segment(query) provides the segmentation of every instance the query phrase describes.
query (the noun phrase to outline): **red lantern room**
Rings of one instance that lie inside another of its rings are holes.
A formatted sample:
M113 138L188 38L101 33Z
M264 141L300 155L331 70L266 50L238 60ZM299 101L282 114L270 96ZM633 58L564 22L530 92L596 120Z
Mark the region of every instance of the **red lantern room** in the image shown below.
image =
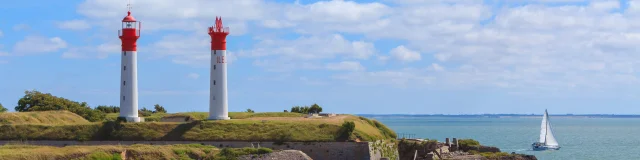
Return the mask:
M137 51L136 46L137 46L136 42L137 40L140 36L140 29L141 23L135 20L136 19L132 16L130 11L128 11L128 15L122 20L122 29L119 33L119 38L121 39L122 43L122 51Z
M208 34L210 35L211 39L211 50L226 50L226 38L228 34L229 36L229 28L223 26L222 19L221 17L216 17L215 24L214 26L208 28Z

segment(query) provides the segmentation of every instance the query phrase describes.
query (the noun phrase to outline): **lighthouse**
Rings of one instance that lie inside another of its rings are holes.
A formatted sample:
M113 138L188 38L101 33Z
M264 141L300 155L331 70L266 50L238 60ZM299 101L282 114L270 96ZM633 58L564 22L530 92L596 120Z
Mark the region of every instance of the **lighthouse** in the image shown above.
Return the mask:
M211 38L211 61L210 76L209 117L208 119L213 120L225 120L230 119L228 116L228 105L227 82L227 70L226 49L226 37L229 33L229 28L223 26L221 16L220 18L216 17L214 26L208 28L208 33Z
M121 79L119 83L120 87L120 113L119 118L124 119L128 122L139 122L144 121L138 115L138 108L137 63L137 40L140 36L140 22L137 22L133 16L131 16L130 8L126 16L122 21L122 29L118 33L122 43L121 60Z

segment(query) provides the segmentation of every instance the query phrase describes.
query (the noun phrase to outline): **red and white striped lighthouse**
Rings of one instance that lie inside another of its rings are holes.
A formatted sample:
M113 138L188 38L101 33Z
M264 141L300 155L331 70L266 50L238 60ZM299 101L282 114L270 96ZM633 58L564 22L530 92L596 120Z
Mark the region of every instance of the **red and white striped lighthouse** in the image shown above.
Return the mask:
M122 42L121 64L120 99L120 113L119 117L126 119L127 122L139 122L144 121L138 115L138 103L137 68L137 40L140 36L140 22L137 22L129 10L127 16L122 21L122 30L119 31L119 37Z
M226 56L226 37L229 33L229 28L223 26L221 16L220 18L216 17L215 24L214 26L208 28L208 33L211 38L211 57L210 80L210 95L209 99L210 103L209 105L210 109L209 114L209 119L214 120L225 120L230 119L228 116L227 75L227 62L225 58Z

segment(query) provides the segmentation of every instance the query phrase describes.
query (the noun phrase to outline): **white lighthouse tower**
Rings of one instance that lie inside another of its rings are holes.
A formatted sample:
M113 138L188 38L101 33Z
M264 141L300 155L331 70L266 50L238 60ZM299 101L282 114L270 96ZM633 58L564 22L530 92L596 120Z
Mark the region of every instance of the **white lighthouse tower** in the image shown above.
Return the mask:
M229 33L229 28L223 26L221 18L216 17L215 24L214 26L208 28L208 33L211 38L211 57L210 80L209 117L208 119L213 120L225 120L230 119L228 116L228 105L227 82L227 62L225 58L226 56L226 37Z
M121 65L121 79L119 83L120 85L120 113L119 118L126 119L127 122L139 122L144 121L138 115L138 102L137 69L137 40L140 36L140 25L131 14L130 10L129 8L128 14L122 21L122 30L118 34L122 42Z

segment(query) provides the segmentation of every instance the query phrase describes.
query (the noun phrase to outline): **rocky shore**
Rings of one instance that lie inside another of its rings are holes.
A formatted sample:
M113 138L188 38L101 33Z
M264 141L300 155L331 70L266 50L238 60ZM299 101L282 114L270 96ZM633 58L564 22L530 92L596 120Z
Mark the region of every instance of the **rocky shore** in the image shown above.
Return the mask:
M451 143L447 137L447 142L442 143L435 140L415 139L403 139L398 142L398 152L401 160L408 159L414 159L414 155L417 160L449 159L456 160L537 160L536 156L502 152L498 147L486 146L480 145L480 143L471 139L466 139L458 140L454 138Z

